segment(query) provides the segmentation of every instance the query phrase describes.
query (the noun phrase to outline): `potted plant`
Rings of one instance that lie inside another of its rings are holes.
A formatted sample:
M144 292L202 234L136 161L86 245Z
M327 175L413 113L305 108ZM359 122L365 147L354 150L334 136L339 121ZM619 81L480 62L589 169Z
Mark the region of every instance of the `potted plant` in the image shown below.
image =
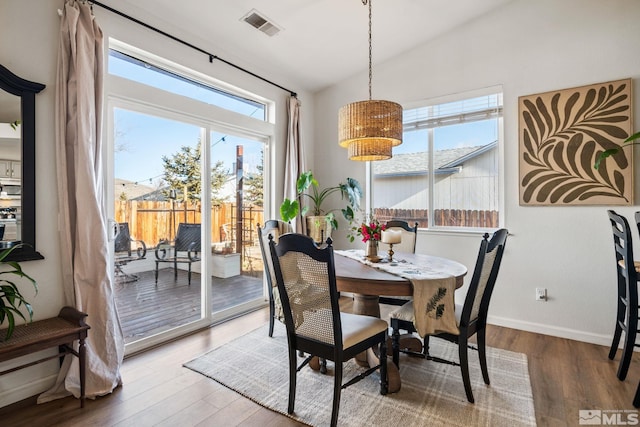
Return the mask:
M319 184L310 170L301 174L296 182L297 198L293 200L285 198L280 207L280 215L284 221L289 222L300 214L306 217L307 234L317 242L321 242L331 235L331 231L338 228L338 222L334 212L340 210L346 220L353 221L356 210L359 210L362 193L362 188L357 180L349 177L335 186L320 189ZM327 211L323 208L323 204L328 197L335 193L340 193L342 200L347 199L347 205L341 209L334 209ZM302 202L306 200L310 202L308 206Z
M11 280L11 276L15 276L29 280L32 284L37 295L38 290L36 281L23 271L19 263L15 261L6 260L6 257L15 249L24 245L20 244L0 251L0 264L10 267L9 269L4 269L0 271L0 325L4 324L6 319L8 326L4 340L8 340L12 335L15 328L15 317L16 315L26 321L27 320L21 309L22 306L29 316L29 322L33 321L33 312L31 304L27 301L21 293L15 282Z

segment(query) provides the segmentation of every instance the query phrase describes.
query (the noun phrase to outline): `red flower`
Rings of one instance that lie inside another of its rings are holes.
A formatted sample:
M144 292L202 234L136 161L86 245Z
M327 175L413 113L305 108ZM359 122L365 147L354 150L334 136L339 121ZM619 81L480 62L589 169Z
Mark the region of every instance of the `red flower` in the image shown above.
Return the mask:
M379 221L374 219L367 223L365 222L361 224L359 228L356 229L358 234L362 236L362 241L366 242L370 240L379 241L381 240L381 232L386 229L386 225L381 225Z

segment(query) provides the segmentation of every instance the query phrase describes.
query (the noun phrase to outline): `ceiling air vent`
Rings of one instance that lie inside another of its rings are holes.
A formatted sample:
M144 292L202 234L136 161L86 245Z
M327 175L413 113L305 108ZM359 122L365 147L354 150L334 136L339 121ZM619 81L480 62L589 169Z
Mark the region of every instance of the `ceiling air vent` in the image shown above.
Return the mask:
M246 22L255 28L268 35L268 36L272 36L276 34L281 31L280 27L271 21L262 14L254 9L240 19Z

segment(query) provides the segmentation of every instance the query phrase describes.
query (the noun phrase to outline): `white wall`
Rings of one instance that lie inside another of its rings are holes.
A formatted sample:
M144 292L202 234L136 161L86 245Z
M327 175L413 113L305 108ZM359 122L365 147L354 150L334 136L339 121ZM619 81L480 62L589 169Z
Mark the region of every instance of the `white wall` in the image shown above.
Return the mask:
M534 207L518 206L518 96L631 77L637 87L640 76L640 57L638 53L640 2L633 0L602 1L598 0L517 0L465 26L382 64L373 64L373 98L407 103L502 84L504 91L504 190L506 226L512 234L507 241L506 252L490 310L491 322L521 329L608 345L614 326L616 290L613 248L606 213L610 206L578 207ZM367 76L364 72L316 94L316 115L315 141L322 142L315 147L315 174L321 182L330 181L336 170L348 171L349 175L365 182L365 165L348 161L346 151L337 145L337 111L343 104L367 98ZM472 268L479 244L479 235L451 235L427 232L419 234L417 251L451 257ZM534 298L535 287L548 288L549 302L536 302ZM636 206L614 208L631 218ZM334 235L337 246L347 244L340 231ZM635 94L634 104L639 106L640 96ZM635 123L640 123L638 113L636 108Z
M46 259L24 263L23 268L38 281L40 292L35 298L27 286L23 292L33 303L35 320L56 316L64 302L59 263L59 236L57 228L57 196L54 129L54 108L56 65L59 23L57 10L64 5L64 0L1 0L0 5L0 63L22 78L45 84L46 88L37 96L36 125L37 248ZM233 69L219 62L210 64L207 57L138 26L95 5L94 12L107 40L111 36L257 94L277 102L276 113L278 128L274 156L277 165L271 173L275 183L271 197L274 203L282 200L282 194L288 93ZM0 382L0 407L7 405L46 390L55 380L56 360L4 376ZM222 39L217 46L213 41L199 39L196 35L185 34L185 30L172 27L169 22L147 22L216 54L225 46ZM309 123L313 114L312 96L296 87L289 87L297 92L305 110L302 116L302 139L308 143L312 137ZM225 59L260 74L259 66L220 54ZM0 370L24 363L31 358L21 358L9 363L0 364ZM125 11L143 21L148 18L144 11ZM284 85L277 76L263 75L268 79ZM87 323L96 328L100 325L92 325L90 312Z

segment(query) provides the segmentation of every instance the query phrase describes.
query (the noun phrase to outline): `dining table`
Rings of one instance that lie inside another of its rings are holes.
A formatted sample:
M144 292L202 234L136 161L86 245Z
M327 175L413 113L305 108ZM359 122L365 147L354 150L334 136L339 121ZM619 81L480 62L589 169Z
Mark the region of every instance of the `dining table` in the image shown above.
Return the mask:
M352 251L346 257L343 251L335 251L335 268L337 291L342 292L350 292L353 296L353 313L358 314L380 317L379 296L404 296L411 297L413 293L413 285L410 279L379 269L377 263L367 262L362 251ZM393 262L399 265L419 266L443 275L455 277L456 289L462 287L467 271L466 266L456 261L446 258L423 254L405 253L394 253ZM396 392L400 390L401 384L398 368L392 363L388 363L389 392ZM380 363L377 354L372 349L356 358L356 362L363 366L375 366ZM390 262L384 258L379 262L386 263ZM355 255L361 252L363 257ZM404 348L412 345L403 345ZM419 340L413 338L414 342Z

